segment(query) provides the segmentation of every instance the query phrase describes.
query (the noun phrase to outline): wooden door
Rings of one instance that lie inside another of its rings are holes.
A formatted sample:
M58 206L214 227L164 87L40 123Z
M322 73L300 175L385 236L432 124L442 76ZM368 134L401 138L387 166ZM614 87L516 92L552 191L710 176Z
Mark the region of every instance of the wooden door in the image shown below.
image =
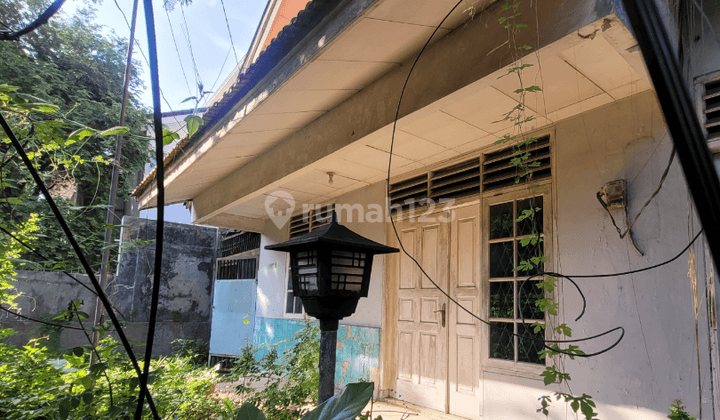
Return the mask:
M467 418L476 419L482 415L481 357L481 344L482 325L478 320L452 302L448 307L449 333L449 381L448 385L449 413ZM480 214L478 204L455 208L451 224L450 295L461 305L477 316L482 315L481 306L480 239Z
M395 397L408 402L445 412L447 408L448 341L447 316L448 302L444 295L436 288L420 270L412 259L401 252L397 266L397 309L395 353L396 368L395 387ZM444 290L448 288L449 265L449 247L450 225L447 221L448 213L437 213L430 222L397 222L398 233L407 252L419 261L427 274Z

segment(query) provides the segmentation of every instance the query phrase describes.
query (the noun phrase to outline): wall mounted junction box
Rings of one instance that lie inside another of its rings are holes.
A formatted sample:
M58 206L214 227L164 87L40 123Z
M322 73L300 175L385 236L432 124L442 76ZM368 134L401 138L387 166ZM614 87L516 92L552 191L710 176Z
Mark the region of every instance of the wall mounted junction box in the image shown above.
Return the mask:
M604 196L606 205L610 209L621 209L627 207L627 190L626 181L622 179L607 182L602 188L601 192Z

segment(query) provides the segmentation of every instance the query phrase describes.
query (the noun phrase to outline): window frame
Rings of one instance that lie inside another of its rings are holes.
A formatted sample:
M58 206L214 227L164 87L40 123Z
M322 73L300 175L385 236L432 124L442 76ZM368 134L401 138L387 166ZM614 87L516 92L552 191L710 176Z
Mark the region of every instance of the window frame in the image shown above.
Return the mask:
M301 312L287 312L287 308L289 293L293 290L291 286L292 284L291 272L290 255L288 254L286 261L286 265L284 287L284 295L283 318L292 319L301 319L305 317L305 312L304 307L301 302ZM293 296L293 303L295 308L296 302L300 298Z
M482 199L482 246L482 299L485 318L491 322L490 311L490 284L495 281L490 281L490 243L496 240L491 240L489 224L491 206L526 199L535 196L543 196L543 241L544 245L543 254L547 259L544 267L545 271L553 271L553 239L554 235L552 214L553 204L552 184L551 180L543 180L543 182L527 184L523 184L521 188L515 186L499 191L493 190L491 195ZM539 375L546 367L548 362L538 364L527 362L517 361L517 338L513 337L514 360L508 360L490 357L490 325L484 325L482 370L487 371L497 371L503 373L509 373L534 379L539 379ZM550 330L555 323L553 317L546 314L544 322L546 326L545 335L546 339L550 339L554 336ZM521 321L517 313L517 306L514 299L513 331L517 331L515 325L520 325ZM513 280L514 292L522 280L523 275L514 275ZM558 287L555 292L551 294L546 293L546 297L550 297L557 301ZM513 221L513 241L519 240L514 227L517 222ZM529 185L541 188L534 192L527 190Z

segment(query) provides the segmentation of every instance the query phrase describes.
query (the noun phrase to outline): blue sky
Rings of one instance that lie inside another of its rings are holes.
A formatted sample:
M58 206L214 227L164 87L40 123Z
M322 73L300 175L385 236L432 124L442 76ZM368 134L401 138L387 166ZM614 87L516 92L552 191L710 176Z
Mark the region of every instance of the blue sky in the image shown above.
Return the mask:
M229 34L220 0L194 0L190 6L182 8L178 5L166 15L162 0L153 0L161 88L172 110L192 108L193 102L180 103L185 99L196 94L196 80L192 56L205 90L214 90L219 87L236 64L235 57L232 52ZM231 33L238 60L246 53L268 0L224 0ZM129 29L119 9L118 4L129 20L132 12L132 0L109 0L102 0L97 6L97 23L105 26L108 33L112 31L126 39L129 35ZM145 19L141 0L138 17L137 39L142 50L148 54ZM135 55L144 65L142 76L146 86L142 101L148 108L152 106L149 75L143 56ZM63 9L67 15L85 4L85 0L68 0ZM185 33L189 33L189 39L192 46L192 55L186 38ZM169 111L167 103L162 102L162 112ZM171 23L177 45L176 50L170 28Z

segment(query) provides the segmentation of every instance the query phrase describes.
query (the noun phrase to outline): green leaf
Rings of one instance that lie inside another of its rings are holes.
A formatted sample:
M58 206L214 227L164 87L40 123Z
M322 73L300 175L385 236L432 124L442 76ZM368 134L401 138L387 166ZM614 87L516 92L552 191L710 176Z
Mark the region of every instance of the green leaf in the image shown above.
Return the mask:
M353 420L360 414L367 404L372 398L374 390L374 383L367 382L356 383L348 384L341 394L336 395L329 399L319 406L302 417L302 420Z
M92 402L94 395L92 391L85 391L82 395L82 399L85 404L90 404L90 402Z
M195 134L199 128L203 125L204 121L202 118L196 115L188 115L184 120L186 123L189 137Z
M107 366L108 365L104 362L100 363L97 363L91 366L89 370L90 374L91 375L95 377L99 377L105 370Z
M69 140L74 140L76 141L81 140L92 135L96 133L96 131L92 129L88 128L82 128L72 132L69 136ZM67 141L66 144L67 146Z
M53 113L59 110L59 107L55 105L44 103L25 103L21 104L17 104L17 106L25 110L32 111L37 111L47 113Z
M242 406L235 411L235 420L266 420L266 416L256 407L250 402L245 402Z
M64 400L61 404L59 408L59 415L61 420L64 420L68 418L70 411L70 405L68 400Z
M176 133L166 128L163 132L163 145L167 145L171 143L175 140L180 138L180 136Z
M79 357L83 356L84 352L84 349L81 347L75 347L72 349L72 353L76 356Z
M125 126L116 126L109 129L103 131L99 133L99 135L104 136L123 134L129 132L129 127Z
M80 405L81 401L81 398L77 396L73 396L70 401L71 401L70 404L73 409L77 409Z

